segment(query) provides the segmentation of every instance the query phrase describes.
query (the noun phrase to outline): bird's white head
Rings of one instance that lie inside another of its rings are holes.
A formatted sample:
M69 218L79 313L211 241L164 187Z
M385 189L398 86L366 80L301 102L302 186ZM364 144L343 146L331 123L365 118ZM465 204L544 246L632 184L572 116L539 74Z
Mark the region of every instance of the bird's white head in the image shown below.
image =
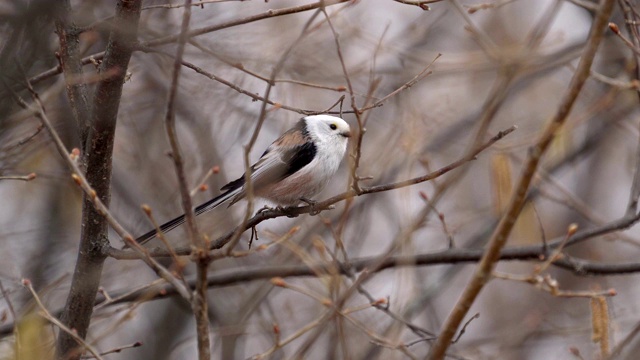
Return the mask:
M324 143L328 142L335 143L344 143L346 148L347 139L351 136L350 128L347 122L342 119L341 118L329 115L312 115L304 118L306 125L306 129L311 137L317 142Z

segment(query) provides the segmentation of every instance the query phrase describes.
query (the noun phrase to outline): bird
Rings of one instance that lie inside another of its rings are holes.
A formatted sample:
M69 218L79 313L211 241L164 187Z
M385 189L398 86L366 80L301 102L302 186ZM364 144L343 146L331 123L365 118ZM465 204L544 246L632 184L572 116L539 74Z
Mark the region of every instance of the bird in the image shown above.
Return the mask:
M292 206L304 202L310 204L315 203L311 198L322 191L337 171L347 149L348 140L351 136L350 125L340 117L322 114L306 116L300 119L295 126L284 133L267 148L256 163L251 166L250 177L253 195L270 201L280 206ZM195 216L206 213L226 202L230 206L246 197L246 174L222 187L222 193L195 208ZM183 214L161 225L159 229L165 233L185 223L185 215ZM136 242L143 244L157 236L157 228L137 237Z

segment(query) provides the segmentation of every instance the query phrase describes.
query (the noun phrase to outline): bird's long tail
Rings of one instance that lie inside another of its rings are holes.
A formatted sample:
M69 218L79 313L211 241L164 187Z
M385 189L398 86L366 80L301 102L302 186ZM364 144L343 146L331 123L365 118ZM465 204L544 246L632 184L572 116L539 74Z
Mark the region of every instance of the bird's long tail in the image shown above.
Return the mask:
M237 195L241 191L240 187L235 189L232 189L200 205L195 208L195 215L197 216L214 209L223 203ZM185 222L185 215L183 214L163 224L159 227L162 232L165 233L181 225ZM158 233L156 229L154 229L135 239L138 244L143 244L156 237ZM125 243L125 248L128 247Z

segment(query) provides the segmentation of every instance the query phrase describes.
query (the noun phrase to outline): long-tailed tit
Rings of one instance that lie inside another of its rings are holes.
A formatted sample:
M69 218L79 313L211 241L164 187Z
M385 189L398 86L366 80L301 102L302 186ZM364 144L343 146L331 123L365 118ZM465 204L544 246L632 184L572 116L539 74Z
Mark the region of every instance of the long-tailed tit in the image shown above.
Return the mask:
M309 202L310 198L322 191L337 170L346 151L348 139L351 135L349 125L341 118L328 115L314 115L301 118L296 125L282 135L270 145L255 164L251 166L250 179L254 196L266 199L280 205L296 205L302 201ZM196 207L195 214L200 215L215 208L224 203L228 202L230 206L246 196L245 175L222 187L222 194ZM160 226L160 230L167 232L184 223L186 217L182 215ZM144 243L158 235L156 230L152 230L136 239L137 243Z

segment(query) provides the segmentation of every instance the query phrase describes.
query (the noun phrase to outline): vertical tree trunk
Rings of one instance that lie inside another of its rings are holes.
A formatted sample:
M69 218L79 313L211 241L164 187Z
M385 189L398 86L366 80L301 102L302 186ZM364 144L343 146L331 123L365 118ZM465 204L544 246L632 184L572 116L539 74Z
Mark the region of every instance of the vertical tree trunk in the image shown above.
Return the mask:
M120 0L117 4L113 30L110 36L103 62L100 67L100 73L105 76L97 85L93 101L93 109L85 147L86 178L104 204L108 206L110 198L110 185L112 166L112 152L118 111L124 80L133 48L137 40L137 29L141 7L141 0ZM77 331L78 335L85 339L87 333L106 255L105 251L108 246L108 223L94 208L90 200L84 197L82 227L79 251L70 291L62 316L62 320L66 326ZM58 341L58 357L66 359L78 359L82 351L76 351L78 345L68 334L61 332Z

